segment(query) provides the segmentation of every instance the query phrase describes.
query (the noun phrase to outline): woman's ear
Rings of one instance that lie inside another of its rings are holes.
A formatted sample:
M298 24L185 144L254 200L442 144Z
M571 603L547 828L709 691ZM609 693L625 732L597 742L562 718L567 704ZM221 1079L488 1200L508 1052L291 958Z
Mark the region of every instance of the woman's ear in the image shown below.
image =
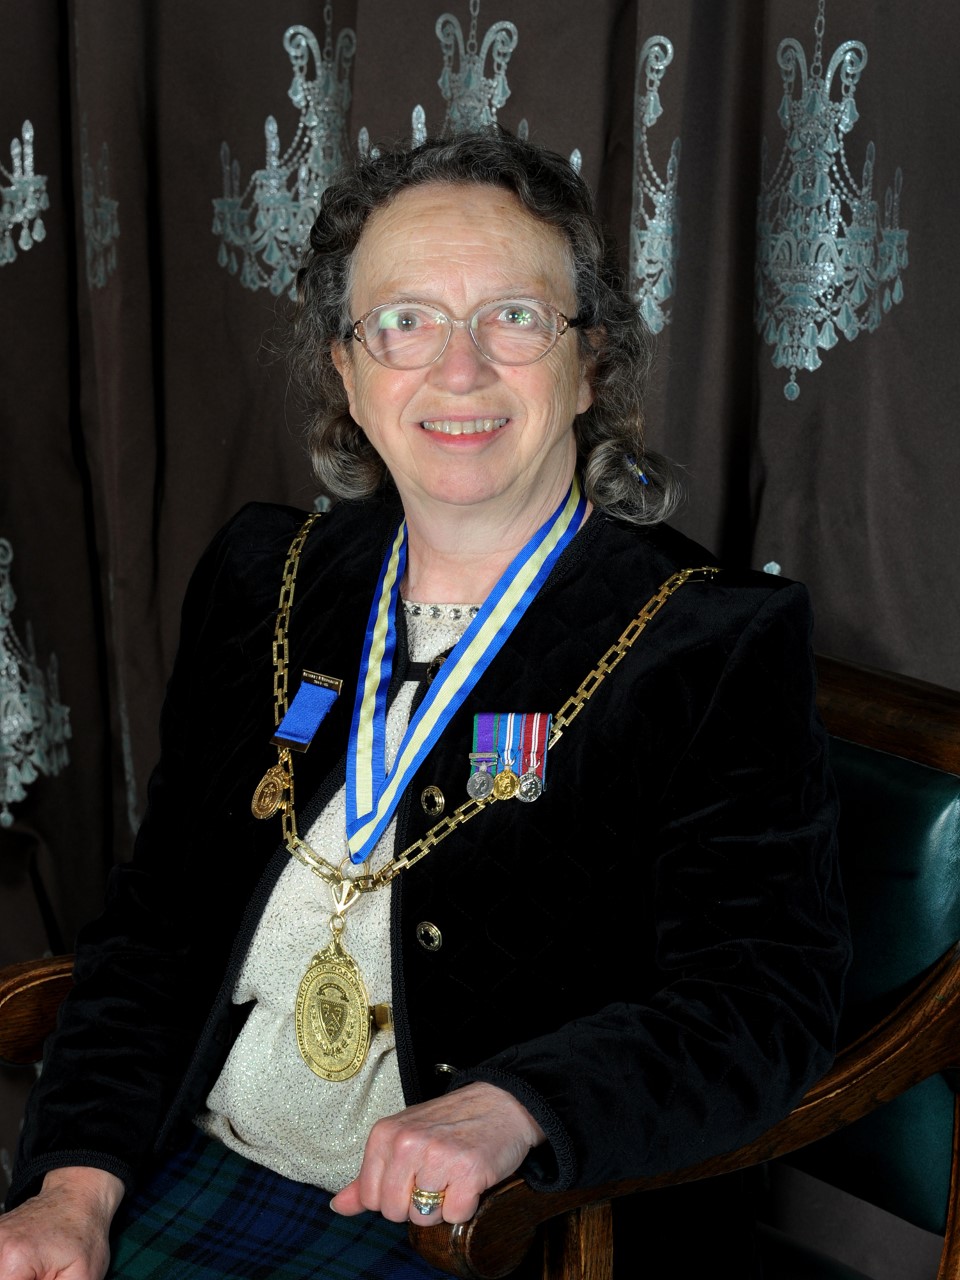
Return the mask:
M351 413L353 412L355 372L351 350L346 342L335 340L331 343L330 350L331 358L343 383L347 395Z
M593 362L583 364L576 409L578 415L583 413L593 404L594 396L592 382Z
M601 347L605 338L605 330L601 327L587 330L585 334L589 350L588 354L581 351L580 383L576 413L580 414L586 411L594 402L593 380L596 366L596 353Z

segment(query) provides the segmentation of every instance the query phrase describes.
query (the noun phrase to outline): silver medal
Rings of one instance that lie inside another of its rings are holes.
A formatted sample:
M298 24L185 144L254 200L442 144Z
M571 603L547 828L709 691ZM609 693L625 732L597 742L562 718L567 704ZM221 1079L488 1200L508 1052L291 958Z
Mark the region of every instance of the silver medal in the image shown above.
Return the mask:
M466 788L469 796L475 799L483 799L490 795L494 786L494 779L492 774L485 770L479 770L469 776Z
M532 802L538 799L543 791L543 784L535 771L529 771L520 776L516 795L518 800L525 802Z

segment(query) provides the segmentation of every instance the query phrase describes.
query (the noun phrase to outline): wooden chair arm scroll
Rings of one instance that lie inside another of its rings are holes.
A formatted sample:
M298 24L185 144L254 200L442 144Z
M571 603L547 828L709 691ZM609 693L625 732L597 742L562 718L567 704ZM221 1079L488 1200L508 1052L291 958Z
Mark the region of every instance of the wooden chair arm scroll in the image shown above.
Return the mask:
M73 955L65 955L15 963L0 969L0 1063L18 1066L30 1065L40 1060L45 1039L55 1027L57 1010L73 984Z
M412 1244L432 1264L466 1280L498 1280L520 1265L539 1227L560 1215L576 1211L581 1217L564 1228L610 1239L609 1200L636 1192L661 1188L741 1169L782 1156L845 1127L938 1071L957 1068L960 1063L960 949L959 945L945 954L890 1016L840 1053L832 1069L813 1087L787 1117L748 1145L679 1171L587 1189L558 1193L535 1193L516 1175L486 1192L473 1219L465 1224L436 1227L410 1226ZM581 1270L550 1271L548 1246L545 1280L609 1280L609 1250L603 1262L581 1238Z

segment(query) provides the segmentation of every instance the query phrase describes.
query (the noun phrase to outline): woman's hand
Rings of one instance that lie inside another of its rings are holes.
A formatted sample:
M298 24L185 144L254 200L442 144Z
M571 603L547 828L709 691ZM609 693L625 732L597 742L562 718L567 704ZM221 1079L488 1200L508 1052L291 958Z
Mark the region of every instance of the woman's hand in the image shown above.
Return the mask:
M124 1193L123 1181L105 1171L89 1167L64 1167L47 1173L39 1194L0 1218L0 1280L103 1280L109 1261L108 1235L111 1222Z
M545 1140L544 1132L523 1105L512 1095L488 1083L476 1082L377 1122L369 1135L359 1176L332 1199L330 1207L346 1216L373 1209L392 1221L410 1220L420 1225L468 1221L475 1212L480 1194L516 1170L532 1147ZM429 1215L420 1215L410 1201L415 1186L425 1191L445 1191L441 1207Z

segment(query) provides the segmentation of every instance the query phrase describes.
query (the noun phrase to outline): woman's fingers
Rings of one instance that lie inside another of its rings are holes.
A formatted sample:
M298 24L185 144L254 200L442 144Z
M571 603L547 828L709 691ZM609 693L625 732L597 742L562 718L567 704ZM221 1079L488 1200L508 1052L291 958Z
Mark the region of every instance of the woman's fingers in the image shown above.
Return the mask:
M466 1222L474 1213L481 1193L517 1169L531 1147L544 1140L543 1132L526 1109L512 1095L487 1083L475 1083L377 1122L370 1133L358 1178L336 1196L330 1205L335 1211L350 1214L371 1209L396 1222L409 1220L425 1226L441 1222ZM417 1196L429 1213L420 1213L412 1197L418 1188L420 1192L444 1194L434 1208L430 1197Z

